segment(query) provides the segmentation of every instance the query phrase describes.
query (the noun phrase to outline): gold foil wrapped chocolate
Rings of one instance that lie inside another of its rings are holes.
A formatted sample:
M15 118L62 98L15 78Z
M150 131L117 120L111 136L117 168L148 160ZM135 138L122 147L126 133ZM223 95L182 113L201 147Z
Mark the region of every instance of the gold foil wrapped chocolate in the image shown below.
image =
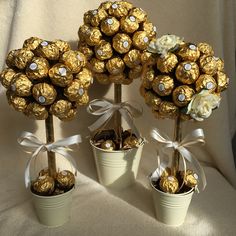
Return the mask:
M193 96L195 93L195 91L187 85L182 85L175 88L172 95L173 101L178 107L182 107L187 105L191 100Z
M31 81L29 80L27 76L21 73L16 73L11 81L10 87L11 91L15 93L18 96L26 97L31 95L31 89L33 85Z
M172 194L176 193L179 187L179 184L177 178L174 176L164 176L162 177L161 177L160 181L159 186L162 191L166 193L170 193Z
M107 150L111 151L115 149L115 147L116 147L114 142L111 140L107 140L101 143L101 148Z
M90 60L91 68L95 73L101 73L105 72L105 65L104 61L100 60L96 58L93 58Z
M71 101L76 101L81 98L84 94L85 93L85 89L82 84L79 80L75 79L69 86L64 89L64 95Z
M93 57L94 53L91 47L86 44L82 43L79 42L78 49L81 53L83 53L87 60L89 60Z
M209 44L205 43L199 43L197 46L199 50L201 53L202 54L206 55L213 56L214 52L213 49Z
M136 17L137 21L140 23L146 21L147 17L147 15L145 11L140 8L134 8L128 13L131 15L135 17Z
M216 62L217 67L217 71L224 71L224 61L221 59L217 57L213 57Z
M114 17L120 18L124 16L128 15L128 9L118 1L117 1L113 3L108 10L109 15L116 16Z
M106 68L110 74L115 75L121 74L124 70L125 68L125 64L123 60L119 57L114 57L110 59L109 59L106 64Z
M194 188L198 183L198 175L191 170L186 170L186 174L184 171L181 171L181 176L183 180L185 185L191 188Z
M7 94L8 102L16 111L23 112L26 110L28 103L26 99L27 98L16 96L10 91L8 89Z
M147 21L146 21L142 23L142 25L141 29L147 33L149 38L153 38L157 36L156 35L157 30L156 26L154 26L151 22Z
M189 43L190 44L185 44L181 45L177 53L178 56L184 61L197 61L200 56L200 52L197 46L193 44Z
M26 66L32 59L34 56L33 52L29 51L31 50L24 49L20 49L15 52L13 61L14 65L15 66L19 69L23 70Z
M14 63L14 59L16 54L18 50L11 50L8 54L6 60L6 65L11 68L15 67Z
M10 89L11 82L16 73L13 69L7 68L3 70L0 74L0 80L3 86L8 89L9 87Z
M48 61L44 58L40 57L34 57L31 61L27 66L26 71L26 75L32 80L38 80L48 77L49 65Z
M83 88L88 89L93 83L93 78L92 73L89 69L85 68L83 68L76 76L76 78L80 83L83 87Z
M217 83L217 87L216 91L218 92L222 92L223 91L227 88L229 83L229 79L226 74L220 71L219 71L215 74L214 78L215 78Z
M118 32L120 27L120 22L114 17L109 17L105 19L101 22L101 30L105 35L110 36L111 36Z
M123 33L119 33L115 35L112 40L113 42L113 47L118 53L122 54L127 53L130 49L132 42L131 38L126 34Z
M49 176L49 169L47 168L42 169L39 173L38 176L45 176L43 175Z
M71 48L68 42L61 40L55 40L54 42L57 47L59 48L59 52L62 53L66 52L67 51L71 50Z
M57 92L53 86L47 83L37 83L39 84L35 84L32 89L32 93L34 98L39 104L44 105L48 105L52 104L55 100L57 95Z
M149 91L144 94L145 103L149 106L154 110L159 110L159 107L162 101L160 97L159 97L151 91Z
M119 1L119 4L125 7L128 11L132 9L133 7L132 3L125 1Z
M74 119L77 113L77 110L75 109L70 109L67 114L64 114L57 117L62 121L70 121Z
M179 114L179 109L173 102L163 101L162 101L159 106L158 112L161 117L172 118L170 119L176 118Z
M46 41L42 41L36 49L35 51L36 55L47 59L50 60L58 60L60 55L60 53L59 49L56 45L55 43Z
M78 99L77 101L76 99L76 104L77 106L81 106L86 105L89 101L89 96L87 90L85 90L83 95L79 98Z
M200 75L195 84L196 85L195 88L197 92L201 91L203 89L209 90L210 92L214 92L216 90L217 84L215 80L211 75L203 74L201 75Z
M62 99L59 100L53 103L50 107L50 113L58 117L66 116L72 107L72 103L66 100Z
M30 50L32 51L36 49L43 40L37 37L31 37L27 39L26 39L23 44L23 48L28 49L26 50Z
M104 73L102 74L96 74L98 73L94 74L95 79L101 84L105 85L110 84L111 80L110 82L109 75Z
M74 186L75 182L75 177L73 173L67 170L62 170L64 171L59 172L56 177L56 186L60 189L68 190L72 188Z
M135 47L140 50L145 50L149 44L149 40L147 32L143 31L138 31L136 32L135 32L132 39L133 39L133 43L134 47Z
M121 84L128 85L131 83L132 83L132 79L126 76L126 74L122 73L121 74L115 75L111 75L109 76L110 82L117 84Z
M157 58L157 66L158 70L159 70L163 73L168 73L172 72L178 63L178 60L176 55L172 53L169 53L163 57L161 57L161 56Z
M128 74L128 78L134 80L132 79L136 79L140 77L141 77L142 71L142 66L140 65L135 66L134 68L130 69Z
M143 86L147 89L151 89L152 87L152 83L155 77L155 72L152 68L148 68L147 70L142 73L142 86Z
M127 53L125 54L124 59L123 59L127 67L128 66L130 68L134 68L140 64L141 60L141 55L140 51L136 49L133 49L131 50Z
M99 7L99 10L101 8L105 10L108 10L111 6L113 2L109 1L104 1L106 2L102 2Z
M99 26L100 22L106 18L108 16L106 10L102 9L104 8L100 8L98 9L94 9L96 10L89 11L90 15L89 23L93 26L95 27Z
M31 118L38 120L43 120L47 119L48 115L48 112L45 106L39 104L35 102L31 103L29 103L26 108L24 112L25 115Z
M98 44L100 45L95 46L95 52L97 59L101 60L105 60L108 59L112 57L113 53L112 47L110 43L104 40L103 40Z
M90 46L94 46L99 44L101 40L102 36L102 34L98 28L91 27L86 25L84 25L80 27L79 31L79 35L80 39L86 41L86 43Z
M141 55L141 63L144 65L149 64L147 65L152 65L156 64L156 62L155 58L153 54L147 51L144 51Z
M217 63L213 56L202 56L201 58L200 56L199 62L200 68L202 71L202 72L213 76L217 71Z
M159 95L161 96L165 96L170 95L174 87L174 80L170 76L164 75L159 75L153 80L152 85L153 90Z
M167 167L162 171L161 176L162 177L166 177L171 176L171 168Z
M49 76L53 84L54 84L60 87L65 87L70 84L73 80L73 76L69 68L63 64L59 63L56 63L49 71Z
M195 82L199 76L200 72L199 73L199 68L197 64L194 62L187 61L180 63L177 67L175 73L177 80L178 80L184 84L191 84Z
M32 184L32 191L37 194L40 195L46 196L50 195L54 191L55 185L54 179L52 177L45 175L43 176L39 176Z
M131 15L124 17L122 17L120 22L121 26L120 26L122 31L129 34L132 33L133 33L138 30L139 26L139 24L135 16Z
M139 147L140 143L139 139L136 137L132 135L128 137L124 140L123 144L123 148L126 149L136 148Z

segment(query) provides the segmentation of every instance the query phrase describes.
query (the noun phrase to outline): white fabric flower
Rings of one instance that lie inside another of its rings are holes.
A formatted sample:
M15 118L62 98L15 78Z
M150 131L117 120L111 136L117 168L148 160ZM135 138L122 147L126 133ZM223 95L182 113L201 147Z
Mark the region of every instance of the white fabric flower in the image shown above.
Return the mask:
M175 35L164 35L161 37L156 39L156 41L152 41L149 45L148 50L149 52L161 54L163 56L165 56L168 52L169 51L175 47L176 47L176 45L183 43L183 39Z
M193 97L187 108L187 114L188 114L194 119L198 121L202 121L206 118L208 118L211 114L213 109L218 108L221 100L220 96L215 94L211 94L208 90L202 90L201 92L193 96Z

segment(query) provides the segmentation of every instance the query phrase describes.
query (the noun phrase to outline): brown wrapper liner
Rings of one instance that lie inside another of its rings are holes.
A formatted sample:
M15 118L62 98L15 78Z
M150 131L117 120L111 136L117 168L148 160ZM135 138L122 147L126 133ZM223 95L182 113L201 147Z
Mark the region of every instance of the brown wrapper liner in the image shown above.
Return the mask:
M54 179L52 177L45 175L43 176L39 176L32 184L32 191L37 194L40 195L46 196L50 195L54 191L55 185Z
M168 53L166 56L162 57L161 56L157 58L157 66L158 70L159 70L163 73L168 73L172 72L178 63L178 60L176 55L172 53Z
M183 86L179 86L174 89L172 96L173 101L175 104L176 105L180 107L186 106L191 100L195 92L193 89L186 85L181 85Z
M75 178L73 173L67 170L62 170L64 171L59 172L56 177L56 184L57 188L65 190L69 190L70 189L74 186L75 182Z
M176 193L179 187L178 179L174 176L163 176L165 177L161 177L160 181L159 186L162 191L166 193L170 193L172 194Z
M109 17L105 19L101 22L101 30L105 35L110 36L111 36L118 32L120 27L120 22L114 17Z
M153 90L159 95L161 96L165 96L170 95L172 91L174 88L174 80L170 76L164 75L159 75L153 80L152 85Z
M100 45L95 46L95 52L97 59L101 60L105 60L108 59L112 57L113 53L112 47L110 43L104 40L103 40L98 44Z
M142 84L139 89L140 94L143 98L144 97L147 91L146 90L144 86Z
M45 106L43 106L37 103L33 102L34 103L30 103L27 107L24 112L25 115L33 119L40 120L45 120L48 116L48 112Z
M119 57L115 57L113 58L108 60L106 64L106 68L110 74L115 75L117 75L123 73L123 72L125 68L125 64L123 60Z
M215 80L212 76L205 74L201 74L203 75L200 75L195 84L195 88L197 92L201 91L202 89L206 89L210 91L210 92L214 92L216 90L217 84Z
M0 74L0 80L2 84L5 88L9 89L10 87L11 82L16 73L13 69L7 68L3 70Z
M118 53L122 54L127 53L130 49L132 42L131 38L126 34L123 33L119 33L115 35L112 40L113 44L112 42L113 47Z
M109 75L110 82L117 84L121 84L128 85L131 83L132 83L133 80L131 78L127 78L125 74L123 72L122 74L114 75Z

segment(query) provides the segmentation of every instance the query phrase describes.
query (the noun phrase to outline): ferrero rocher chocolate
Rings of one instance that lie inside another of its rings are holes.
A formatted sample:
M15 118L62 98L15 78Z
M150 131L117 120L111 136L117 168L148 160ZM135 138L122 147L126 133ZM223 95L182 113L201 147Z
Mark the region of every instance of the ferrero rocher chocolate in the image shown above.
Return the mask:
M31 61L27 66L26 71L26 75L32 80L38 80L48 77L49 65L48 61L44 58L40 57L34 57Z
M77 106L81 106L85 105L89 102L89 98L87 90L85 90L83 95L79 98L78 99L77 101L76 99L76 104Z
M199 50L201 53L202 54L212 56L214 53L213 49L209 44L205 43L199 43L197 46Z
M162 101L161 98L154 94L153 92L149 91L144 94L145 103L149 106L153 108L155 110L159 110L159 107Z
M157 62L157 68L163 73L169 73L173 71L176 66L178 62L178 60L176 55L172 53L169 53L163 57L158 57Z
M0 80L3 86L8 89L9 87L10 89L10 85L12 80L16 73L15 72L15 71L9 68L7 68L3 70L0 74Z
M221 59L217 57L213 57L216 62L217 67L217 71L223 71L224 69L224 61Z
M54 84L60 87L65 87L70 84L73 80L73 76L69 68L63 64L59 63L56 63L49 71L49 76L53 84Z
M140 77L142 73L142 66L140 65L135 66L134 68L130 69L128 76L128 78L134 80L132 79L136 79Z
M78 48L79 51L84 54L87 60L90 60L94 54L94 53L91 47L83 43L79 43Z
M28 103L26 99L23 97L15 96L12 92L8 90L8 91L7 95L9 104L17 111L22 112L24 112L27 107Z
M194 61L198 60L198 59L200 56L200 52L197 46L193 44L189 43L190 44L185 44L181 45L177 54L183 61Z
M108 60L106 64L106 68L110 74L115 75L120 74L124 71L125 67L125 64L123 60L119 57L115 57L113 58Z
M19 69L21 69L21 70L25 68L27 64L31 61L34 56L33 52L29 51L31 50L24 49L20 49L15 52L13 61L14 65L15 66Z
M31 103L29 103L24 112L25 115L31 118L38 120L43 120L47 119L48 115L48 112L45 106L39 104L35 102Z
M132 79L128 77L123 73L122 74L114 75L110 75L109 78L110 82L117 84L123 84L127 85L131 83L132 83Z
M88 89L91 85L92 83L93 85L93 80L92 73L89 69L85 68L83 68L76 76L76 78L85 89Z
M54 191L55 185L54 179L52 177L45 175L43 176L39 176L32 184L32 191L37 194L40 195L47 196L51 194Z
M43 40L37 37L31 37L27 39L26 39L23 44L23 48L25 48L32 51L36 49Z
M175 73L177 80L178 80L184 84L191 84L195 82L199 76L200 72L199 73L199 68L197 64L198 63L187 61L180 63L177 67Z
M132 42L131 38L126 34L122 33L120 33L116 34L113 38L113 44L112 44L114 49L119 53L122 54L127 53L130 49Z
M111 82L109 78L109 75L104 73L100 74L96 73L97 74L94 74L95 79L101 84L106 85L110 83Z
M195 84L196 86L196 88L195 88L197 92L201 91L202 89L206 89L210 91L210 92L214 92L216 90L217 84L215 80L211 75L203 74L201 75L200 75Z
M171 168L167 167L162 171L161 176L162 177L166 177L171 176Z
M170 95L174 87L174 80L170 76L164 75L159 75L153 80L152 84L152 88L157 94L161 96L165 96Z
M102 37L102 34L98 28L91 27L87 25L82 25L80 28L78 33L81 40L84 40L89 46L93 46L98 45Z
M31 89L33 85L31 81L29 80L27 76L21 73L16 73L11 81L10 87L11 91L15 93L15 94L19 96L26 97L31 95Z
M215 91L220 92L221 92L225 90L228 86L229 82L229 79L226 74L220 71L219 71L215 74L214 78L216 79L217 85L217 90Z
M149 65L153 65L157 63L156 62L153 54L147 51L144 51L141 55L141 63L145 65L147 62Z
M67 170L62 170L64 171L59 172L56 177L56 186L60 189L68 190L72 188L74 186L75 182L75 177L73 173Z
M146 49L149 43L149 40L147 32L143 31L139 31L135 32L132 39L133 39L133 43L134 47L135 47L140 50L142 50Z
M140 64L141 60L141 55L140 51L136 49L133 49L131 50L127 53L125 54L124 59L125 64L130 68L133 68Z
M100 22L106 18L107 17L107 13L106 10L105 10L101 8L95 10L89 11L90 15L90 19L89 23L93 26L95 27L99 26Z
M49 169L47 168L42 169L39 173L38 176L42 176L46 175L49 176Z
M126 33L132 33L139 29L139 24L135 16L131 15L124 17L122 17L121 22L121 30Z
M132 135L128 137L124 140L123 144L123 148L126 149L135 148L139 147L140 143L140 141L134 136Z
M172 119L177 117L179 114L179 110L178 108L174 103L166 101L162 101L159 106L159 115L162 117L172 118Z
M187 105L191 100L195 92L192 88L187 85L182 85L177 87L176 87L173 92L172 97L173 97L173 101L178 107L182 107Z
M156 30L157 32L156 26L154 26L151 22L147 21L146 21L144 22L143 22L142 26L142 30L146 32L147 32L149 38L157 37L156 36Z
M42 41L36 49L35 52L37 56L43 57L49 60L58 60L60 55L59 49L56 45L55 43L46 41Z
M59 119L63 121L70 121L74 119L77 113L77 110L75 109L70 109L68 112L68 113L60 115L61 116L58 116Z
M95 51L96 57L100 60L104 60L108 59L112 57L113 53L112 47L110 43L104 40L103 40L98 44L100 45L95 46Z
M117 1L113 3L108 10L109 15L116 16L114 17L120 18L124 16L128 15L128 9L118 1Z
M59 48L59 52L62 53L66 52L67 51L71 50L71 48L68 42L61 40L55 40L54 42L57 47Z
M100 60L96 58L92 58L90 61L91 66L92 70L96 73L101 73L105 72L105 65L104 61Z
M140 8L133 8L130 12L129 14L135 16L139 23L146 21L147 17L147 15L145 11Z
M61 99L55 102L50 106L50 110L51 114L56 115L54 116L61 117L67 115L71 108L72 107L72 103L66 100Z
M18 50L11 50L8 54L6 60L6 65L11 68L13 69L15 67L14 63L14 59L16 54Z
M152 83L155 77L155 73L154 69L150 68L147 69L147 70L143 72L142 77L142 86L143 86L147 89L151 89L152 87Z
M185 185L191 188L194 188L198 183L198 175L191 170L187 170L186 173L186 175L184 171L181 171L181 176L183 179Z
M119 1L119 4L125 7L128 11L132 9L133 7L132 3L125 1Z
M161 190L166 193L170 193L172 194L176 193L179 187L179 184L177 178L174 176L165 176L161 177L159 185Z
M71 101L76 101L84 95L85 91L85 89L82 84L79 80L75 79L69 86L64 89L64 95Z
M199 60L200 68L202 71L202 72L210 75L214 75L217 71L217 63L213 56L201 56Z
M115 143L111 140L107 140L105 141L101 144L101 148L107 150L109 150L110 151L115 149Z
M44 105L48 105L52 104L55 100L57 95L57 93L53 86L47 83L37 83L39 84L35 84L32 89L32 93L34 98L39 104Z
M112 36L113 35L119 31L120 23L115 17L109 17L105 19L104 19L101 24L101 30L104 34L108 36Z
M105 1L104 3L103 1L99 7L99 10L101 8L105 10L108 10L111 6L113 3L110 1Z

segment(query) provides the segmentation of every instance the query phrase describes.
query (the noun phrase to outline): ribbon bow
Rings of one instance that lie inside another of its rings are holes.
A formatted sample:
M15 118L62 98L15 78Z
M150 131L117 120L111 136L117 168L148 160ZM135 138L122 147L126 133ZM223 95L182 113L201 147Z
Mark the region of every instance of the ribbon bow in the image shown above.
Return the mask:
M106 100L102 99L96 99L92 101L88 105L87 109L88 113L89 113L96 116L101 116L97 121L87 128L92 132L96 130L109 121L116 111L119 111L121 115L125 120L134 133L138 138L140 138L140 134L138 130L134 124L133 119L134 117L138 117L142 115L142 108L139 104L135 103L132 102L132 105L127 102L117 103L119 104L114 104ZM99 107L97 109L93 108L95 107Z
M201 129L197 129L193 131L184 138L181 142L173 141L167 136L162 134L159 130L155 129L154 128L151 132L151 134L152 138L162 145L161 152L164 153L167 149L171 148L178 151L181 155L183 159L185 168L185 172L186 172L186 168L185 159L189 162L193 164L193 165L196 169L201 179L203 185L202 190L204 190L206 186L206 179L204 171L199 162L187 148L188 147L195 145L200 143L203 144L205 143L203 130Z
M20 145L29 149L31 154L32 154L31 158L28 160L27 165L25 171L25 184L26 188L29 186L30 182L30 167L31 163L37 156L40 152L45 152L47 151L57 153L61 155L66 159L73 165L75 169L77 169L75 160L73 158L67 151L68 149L67 147L71 145L81 143L82 141L81 136L79 135L70 136L70 137L62 139L52 143L48 143L48 144L44 143L40 140L33 134L29 132L23 132L17 140Z

